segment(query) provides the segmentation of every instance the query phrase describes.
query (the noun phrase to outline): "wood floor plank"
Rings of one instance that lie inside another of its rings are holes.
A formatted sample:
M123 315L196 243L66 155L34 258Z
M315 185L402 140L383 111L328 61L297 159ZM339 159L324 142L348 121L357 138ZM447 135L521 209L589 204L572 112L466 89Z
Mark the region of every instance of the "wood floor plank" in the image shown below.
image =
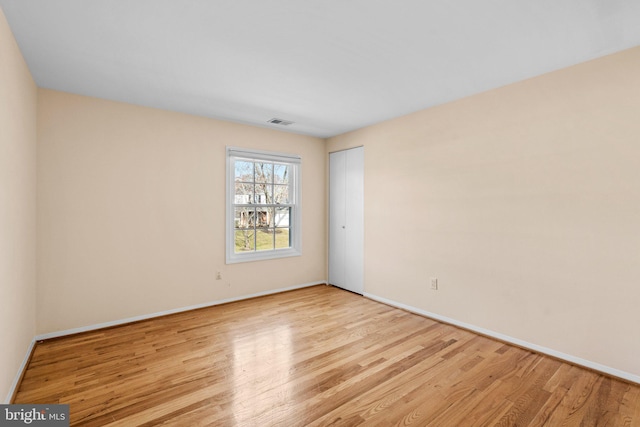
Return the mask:
M17 392L15 403L66 403L70 405L71 425L78 426L328 426L563 426L640 426L640 387L398 309L328 286L314 287L211 307L38 343Z

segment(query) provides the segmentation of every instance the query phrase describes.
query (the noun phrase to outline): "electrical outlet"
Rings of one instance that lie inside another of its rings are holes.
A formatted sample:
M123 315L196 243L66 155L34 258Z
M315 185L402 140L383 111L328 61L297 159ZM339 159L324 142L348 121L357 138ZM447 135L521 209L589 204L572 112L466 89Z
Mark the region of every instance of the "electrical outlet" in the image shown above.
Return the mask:
M433 290L438 290L438 279L434 277L433 276L430 280L431 288Z
M222 278L221 272L217 272L216 276L216 280L221 280Z

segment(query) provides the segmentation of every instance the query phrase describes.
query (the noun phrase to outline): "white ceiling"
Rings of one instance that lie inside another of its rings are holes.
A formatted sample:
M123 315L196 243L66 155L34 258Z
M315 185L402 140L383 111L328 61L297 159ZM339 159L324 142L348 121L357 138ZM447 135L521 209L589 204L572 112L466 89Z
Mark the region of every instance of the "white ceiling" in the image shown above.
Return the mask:
M40 87L323 137L331 136L622 50L640 44L640 0L189 0L0 0L1 5L35 80ZM266 123L275 117L296 122L285 128Z

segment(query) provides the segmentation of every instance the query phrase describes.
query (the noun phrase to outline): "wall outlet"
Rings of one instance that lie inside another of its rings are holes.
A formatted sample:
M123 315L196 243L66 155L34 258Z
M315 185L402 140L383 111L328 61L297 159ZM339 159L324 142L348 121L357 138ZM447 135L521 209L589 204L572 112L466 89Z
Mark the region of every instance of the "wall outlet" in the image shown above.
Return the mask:
M434 277L433 276L430 280L431 289L434 290L438 290L438 279Z
M221 272L217 272L216 276L216 280L221 280L222 278Z

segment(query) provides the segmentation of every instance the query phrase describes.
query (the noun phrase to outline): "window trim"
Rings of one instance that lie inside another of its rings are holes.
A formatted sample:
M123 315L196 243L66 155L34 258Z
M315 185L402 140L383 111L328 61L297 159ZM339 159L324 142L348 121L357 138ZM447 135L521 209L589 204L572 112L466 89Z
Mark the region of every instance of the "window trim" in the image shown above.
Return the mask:
M226 217L225 221L226 233L226 264L292 257L301 255L301 235L302 231L301 216L301 156L285 153L249 149L245 148L226 146ZM290 219L291 247L287 248L237 253L235 251L235 228L234 223L235 217L234 204L235 186L235 171L234 162L236 158L289 164L292 169L293 184L292 199L292 212Z

